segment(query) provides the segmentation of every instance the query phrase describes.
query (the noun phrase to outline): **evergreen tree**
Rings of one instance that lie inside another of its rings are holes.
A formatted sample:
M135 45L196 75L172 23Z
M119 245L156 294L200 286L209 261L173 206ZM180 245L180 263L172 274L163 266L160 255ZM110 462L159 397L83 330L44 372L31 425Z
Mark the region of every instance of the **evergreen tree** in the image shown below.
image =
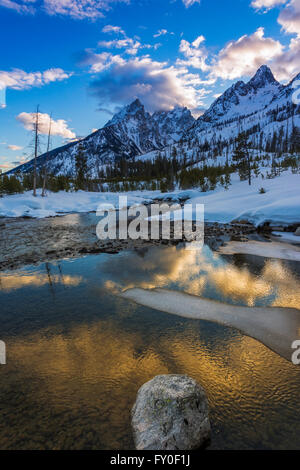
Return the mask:
M78 150L76 156L76 161L75 166L76 170L75 189L76 191L80 190L84 190L86 189L87 181L87 171L88 173L87 166L87 161L82 143L80 143L78 147Z
M296 126L293 126L292 132L291 135L291 153L299 153L300 151L300 128Z
M248 179L249 185L251 185L251 158L249 150L249 145L247 137L244 132L240 133L236 140L236 147L233 156L233 161L237 162L239 172L240 180L242 181Z

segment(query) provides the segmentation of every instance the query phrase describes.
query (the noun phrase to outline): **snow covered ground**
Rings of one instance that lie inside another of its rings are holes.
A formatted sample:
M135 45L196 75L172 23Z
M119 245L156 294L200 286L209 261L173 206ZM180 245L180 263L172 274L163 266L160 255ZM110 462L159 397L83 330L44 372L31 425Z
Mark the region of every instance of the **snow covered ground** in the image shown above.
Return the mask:
M276 224L287 224L300 222L300 175L286 171L279 177L271 179L254 178L251 186L245 181L241 182L236 174L232 176L232 184L227 191L223 187L219 187L214 191L203 193L196 189L184 191L175 191L171 193L162 193L158 191L138 191L126 193L93 193L80 191L76 193L69 192L49 193L45 199L40 196L34 198L30 191L22 194L7 196L0 198L0 217L19 217L26 216L40 218L58 215L63 213L96 211L100 203L110 203L118 207L119 197L127 195L129 205L148 202L154 199L170 197L175 201L183 197L188 198L187 203L204 204L205 208L205 220L211 222L220 222L227 223L232 221L245 219L257 225L269 220ZM259 191L262 186L266 192L260 195Z
M286 172L280 176L274 179L268 179L254 178L251 187L246 181L241 182L236 174L232 179L232 184L227 191L222 188L218 188L214 191L191 195L191 202L205 205L205 220L210 221L227 223L236 220L247 220L257 226L266 221L269 221L280 224L287 224L300 222L300 175ZM260 194L259 190L263 187L267 193Z
M73 212L78 213L97 211L100 204L112 204L116 207L119 207L119 196L127 195L129 205L138 204L151 200L153 193L149 192L132 192L127 194L123 193L114 193L106 192L102 193L78 191L79 192L67 192L61 191L57 193L48 192L47 197L41 197L39 190L37 197L33 197L32 192L28 191L23 194L17 194L0 198L0 217L29 217L38 218L51 217ZM157 191L157 195L161 194Z

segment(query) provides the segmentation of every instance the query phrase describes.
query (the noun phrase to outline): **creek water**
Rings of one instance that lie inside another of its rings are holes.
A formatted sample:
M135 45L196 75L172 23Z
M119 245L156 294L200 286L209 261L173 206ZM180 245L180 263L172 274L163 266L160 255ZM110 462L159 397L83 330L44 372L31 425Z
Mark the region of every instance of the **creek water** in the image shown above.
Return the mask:
M82 258L43 264L0 273L0 339L6 342L7 365L0 365L0 449L133 449L130 422L130 411L140 386L155 375L171 373L187 374L196 379L206 390L209 402L212 427L212 449L300 449L300 368L259 342L234 327L217 324L213 321L182 317L139 305L119 295L123 290L137 287L144 289L161 288L183 292L204 298L241 306L260 307L274 306L300 309L300 263L246 255L218 255L205 246L201 252L189 251L179 247L154 247L138 251L93 255ZM295 340L300 338L300 310L299 321L295 326Z

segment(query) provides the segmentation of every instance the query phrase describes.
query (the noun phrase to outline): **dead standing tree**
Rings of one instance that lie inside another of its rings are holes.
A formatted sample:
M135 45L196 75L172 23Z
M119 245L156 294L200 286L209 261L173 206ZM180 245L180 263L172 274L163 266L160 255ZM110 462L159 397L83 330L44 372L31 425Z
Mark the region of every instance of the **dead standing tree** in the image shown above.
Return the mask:
M47 176L47 169L46 164L45 162L44 167L43 184L42 193L42 197L45 197L46 195ZM52 114L51 112L50 116L48 136L47 149L47 156L48 154L50 149L51 137L52 116Z
M39 136L39 106L37 106L34 127L34 165L33 186L33 196L36 197L37 195L37 158L38 154Z

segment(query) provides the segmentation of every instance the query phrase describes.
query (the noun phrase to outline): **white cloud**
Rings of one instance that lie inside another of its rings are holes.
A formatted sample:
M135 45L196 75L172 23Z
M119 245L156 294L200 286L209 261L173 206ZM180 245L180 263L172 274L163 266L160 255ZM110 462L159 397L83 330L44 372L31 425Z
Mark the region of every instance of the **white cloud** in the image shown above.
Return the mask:
M300 0L291 0L287 6L282 10L278 19L279 24L280 24L285 32L292 34L297 34L300 38Z
M129 3L129 0L43 0L43 1L41 6L48 15L60 15L69 16L75 19L96 19L103 16L106 11L110 10L113 4L122 2L123 3ZM0 6L12 9L19 13L35 13L36 9L31 5L27 5L37 3L37 0L0 0Z
M68 128L67 122L62 119L56 120L52 119L51 126L51 134L54 136L60 136L67 139L76 139L76 134ZM25 128L30 131L34 129L34 125L36 121L36 113L31 113L21 112L16 118ZM50 117L47 113L39 113L39 129L41 134L47 135L49 131L49 127Z
M273 71L277 79L281 81L288 81L292 79L299 73L300 69L300 38L292 38L290 42L289 47L279 56L270 64Z
M187 68L169 67L167 63L154 61L148 56L119 61L119 59L106 68L105 73L101 74L98 79L91 84L91 90L100 99L100 106L110 103L121 104L126 104L133 99L138 98L145 104L146 108L152 111L158 109L170 109L175 105L186 106L193 109L203 105L202 98L209 92L203 89L199 88L199 76L188 73Z
M146 44L142 44L138 39L134 39L127 37L125 37L121 39L115 39L108 41L104 40L98 42L98 46L102 48L111 49L125 49L126 54L132 55L136 55L140 49L149 49L153 48L155 49L160 45L156 44L154 45Z
M60 81L69 78L72 74L68 73L63 70L59 68L55 68L40 72L32 72L28 73L20 69L14 69L11 71L0 71L0 82L4 84L7 88L11 88L17 90L28 89L32 87L42 86L51 82Z
M251 2L251 6L257 9L263 9L268 10L275 7L285 4L289 0L254 0Z
M104 16L104 12L110 9L112 4L120 2L128 3L128 0L44 0L44 7L47 13L51 15L56 15L56 14L69 16L75 19L95 19Z
M199 36L191 43L185 40L181 40L179 50L185 57L185 60L178 59L176 64L202 70L204 72L208 71L209 67L206 62L208 57L206 50L202 45L205 40L204 36Z
M32 14L34 14L35 10L31 5L28 5L28 3L32 3L36 1L31 2L30 0L21 0L17 1L11 0L0 0L0 6L13 10L19 13Z
M245 76L250 76L254 74L260 66L265 64L270 66L277 80L282 81L289 81L300 71L300 37L292 38L289 44L285 46L275 39L265 37L263 28L259 28L256 32L249 36L243 36L236 41L232 41L224 48L220 51L211 68L210 77L229 79L231 80Z
M109 25L107 25L103 27L102 32L106 33L110 33L123 34L125 37L126 33L125 32L121 27L117 26Z
M22 149L23 147L16 145L8 145L7 148L13 151L23 150Z
M159 30L158 30L156 34L153 35L154 38L162 36L167 34L169 32L165 29L161 29Z
M300 37L300 0L253 0L251 4L254 8L268 10L277 6L285 5L281 11L278 20L278 22L282 27L285 32L291 34L296 34Z
M99 47L110 49L126 49L126 52L131 55L136 55L139 49L142 48L148 47L148 45L144 45L144 47L139 41L129 38L125 38L123 39L116 39L109 41L100 41L98 44Z
M199 4L201 0L182 0L184 5L185 5L186 9L187 8L197 3Z
M212 67L211 76L218 77L225 79L235 79L244 76L252 75L261 65L269 63L277 59L282 58L284 47L280 42L273 39L264 37L264 28L259 28L256 32L249 36L245 35L240 38L236 41L232 41L224 48L220 52Z
M81 61L81 65L86 65L90 67L90 73L97 73L102 72L110 67L114 64L118 64L122 65L125 64L125 60L119 55L114 55L108 52L96 53L90 50L86 50L83 60Z

